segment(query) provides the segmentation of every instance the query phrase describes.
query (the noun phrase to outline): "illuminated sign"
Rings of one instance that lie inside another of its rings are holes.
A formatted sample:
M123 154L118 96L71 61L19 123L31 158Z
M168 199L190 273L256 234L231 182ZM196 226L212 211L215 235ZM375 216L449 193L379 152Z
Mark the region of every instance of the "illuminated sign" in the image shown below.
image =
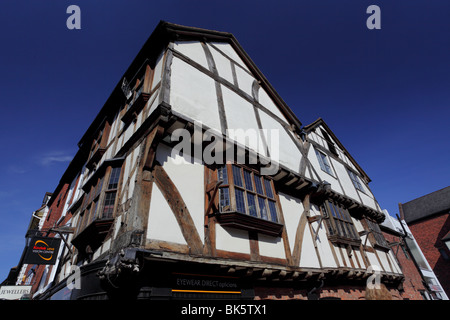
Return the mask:
M47 264L51 265L55 264L56 259L58 251L60 246L61 240L60 238L38 237L33 237L28 248L24 263L29 264Z

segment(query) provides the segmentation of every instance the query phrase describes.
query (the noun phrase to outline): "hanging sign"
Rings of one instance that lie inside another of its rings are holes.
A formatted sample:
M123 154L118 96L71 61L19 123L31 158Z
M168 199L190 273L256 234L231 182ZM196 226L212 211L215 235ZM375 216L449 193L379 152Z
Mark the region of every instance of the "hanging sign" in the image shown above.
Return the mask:
M54 265L56 260L61 241L61 238L37 237L33 237L28 248L24 263L29 264Z

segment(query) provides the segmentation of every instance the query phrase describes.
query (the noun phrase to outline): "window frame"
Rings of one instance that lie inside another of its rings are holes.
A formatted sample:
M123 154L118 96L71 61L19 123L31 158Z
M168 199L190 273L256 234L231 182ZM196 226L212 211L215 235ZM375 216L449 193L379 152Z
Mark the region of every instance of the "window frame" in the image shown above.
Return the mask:
M117 208L117 196L121 175L123 170L121 165L117 166L112 165L107 167L103 175L95 178L95 183L90 183L89 189L85 193L83 201L80 208L80 216L77 224L76 235L78 235L84 231L89 225L98 220L107 220L114 219L114 214ZM106 216L104 211L107 194L111 194L115 192L112 208L112 212ZM116 179L117 181L115 188L109 188L110 181L115 168L118 169L119 173Z
M228 163L215 169L215 178L223 181L218 190L216 213L219 222L224 225L230 225L239 228L249 230L255 230L259 232L277 236L281 233L283 226L280 222L281 209L275 186L273 180L269 177L264 176L254 169L244 165L232 163ZM228 199L224 199L225 191L227 188ZM226 168L226 176L224 176L223 168ZM265 207L265 211L261 209L263 203ZM259 179L260 183L256 183ZM251 181L251 185L247 184ZM226 210L222 209L226 206Z
M261 175L255 170L242 165L230 164L225 165L227 170L228 185L225 180L219 188L219 194L221 189L228 188L229 192L231 210L257 218L277 223L279 222L279 213L280 211L277 200L273 180ZM242 199L244 208L239 207L238 199L236 190L240 191L243 195ZM250 213L252 206L249 205L249 200L252 196L254 200L255 210L256 216ZM245 175L246 173L250 175L251 187L247 185L248 181ZM239 183L235 178L235 175L239 169L240 179ZM274 204L275 212L271 212L270 203ZM257 187L257 181L260 181L260 187ZM263 203L265 211L261 209ZM220 211L220 213L224 213L228 211ZM270 195L268 194L268 190L270 191Z
M316 148L314 148L321 170L334 177L335 177L334 171L331 164L330 160L328 159L328 155L320 150ZM329 170L326 169L329 168ZM325 163L324 161L325 159Z
M368 237L372 247L384 250L390 250L390 247L381 230L378 223L366 217L363 221L364 221L363 225L365 229L369 232Z
M361 239L357 230L353 222L352 216L350 214L347 208L335 201L329 199L324 201L320 207L320 209L324 218L326 226L326 230L329 240L336 243L340 243L354 245L360 245Z
M364 187L363 187L361 182L359 176L351 170L347 168L347 171L352 182L355 188L360 191L365 193Z

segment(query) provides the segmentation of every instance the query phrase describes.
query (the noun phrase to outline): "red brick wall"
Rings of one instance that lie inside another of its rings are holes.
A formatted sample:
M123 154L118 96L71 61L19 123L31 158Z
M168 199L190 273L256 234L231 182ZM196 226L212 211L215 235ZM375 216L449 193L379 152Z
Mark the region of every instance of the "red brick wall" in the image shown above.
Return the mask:
M446 246L441 240L450 230L450 214L444 214L433 216L427 219L407 224L409 227L427 260L437 277L440 283L447 294L450 295L450 261L446 261L442 256L438 249L443 248L450 257L450 252Z
M43 225L42 228L45 236L45 231L54 226L59 219L61 218L68 193L69 184L65 184L62 188L49 208L49 212L48 212ZM35 269L36 273L33 281L34 283L32 289L32 294L37 291L43 274L46 267L45 265L40 265ZM53 266L50 266L47 276L51 273ZM48 236L54 236L55 234L53 233ZM29 268L31 268L31 264L27 269L27 273Z
M307 295L307 290L297 290L290 288L277 288L255 287L255 300L295 300L308 300ZM343 300L366 300L366 287L357 287L345 285L337 287L323 287L319 292L319 298L335 297ZM402 300L407 297L402 295L397 289L388 289L393 301L394 300Z
M416 267L412 258L413 257L406 256L401 247L392 246L393 253L396 257L399 264L405 277L405 281L403 282L403 286L404 292L401 293L402 297L412 300L423 300L422 296L418 290L425 291L425 288L422 281L422 278L419 271ZM401 238L385 232L383 232L385 239L390 243L400 242Z

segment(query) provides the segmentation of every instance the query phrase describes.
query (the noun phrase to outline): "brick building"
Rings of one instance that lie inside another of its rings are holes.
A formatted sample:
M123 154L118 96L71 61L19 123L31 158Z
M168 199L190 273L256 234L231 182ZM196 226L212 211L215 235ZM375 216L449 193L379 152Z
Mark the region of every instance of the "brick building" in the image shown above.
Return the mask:
M407 223L431 268L437 277L439 283L430 283L430 287L433 289L438 299L442 294L442 289L448 297L450 293L450 252L447 243L450 230L450 186L431 193L405 203L399 203L399 208L401 216Z
M429 287L427 287L425 279L421 272L420 268L412 254L412 251L405 239L408 238L410 245L414 240L412 235L408 230L403 221L403 228L398 220L387 214L386 219L380 226L384 236L392 249L394 254L405 277L405 281L402 284L401 296L406 300L427 300L431 299Z

